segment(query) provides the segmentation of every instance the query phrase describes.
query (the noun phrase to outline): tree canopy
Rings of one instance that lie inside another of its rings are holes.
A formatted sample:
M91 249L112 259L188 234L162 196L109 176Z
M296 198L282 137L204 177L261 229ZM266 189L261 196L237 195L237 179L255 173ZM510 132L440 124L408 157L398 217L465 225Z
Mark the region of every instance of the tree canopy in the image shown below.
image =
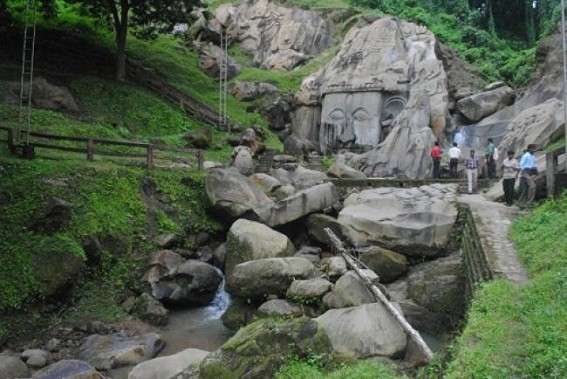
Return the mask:
M69 4L77 4L83 12L109 26L115 32L116 46L116 78L120 80L124 79L126 58L125 51L128 32L132 30L137 36L144 38L154 38L158 32L171 31L175 24L189 22L189 15L193 7L200 4L200 0L63 0ZM25 0L0 0L0 25L10 25L13 21L13 13L23 13L27 4ZM38 0L38 10L47 17L56 16L58 0Z
M463 19L475 26L482 28L503 38L519 40L531 44L543 36L549 34L554 30L560 17L559 0L350 0L353 4L382 10L386 13L396 14L406 7L419 7L431 11L439 10L451 14L459 15Z
M66 2L80 4L82 10L94 17L111 24L116 36L116 78L121 81L125 76L125 53L126 43L129 27L133 28L134 32L141 37L154 37L158 31L171 30L176 23L188 22L189 14L194 6L200 4L200 0L66 0Z

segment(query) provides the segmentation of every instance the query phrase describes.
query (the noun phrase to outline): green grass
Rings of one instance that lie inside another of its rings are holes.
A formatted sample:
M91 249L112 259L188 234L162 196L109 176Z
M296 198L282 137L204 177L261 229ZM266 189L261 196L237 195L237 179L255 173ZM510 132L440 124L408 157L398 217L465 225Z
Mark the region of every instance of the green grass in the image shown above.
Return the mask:
M65 317L71 321L95 318L110 321L125 316L116 302L118 295L129 289L139 291L141 270L147 258L147 254L155 249L146 225L146 207L141 196L141 183L143 176L155 183L157 191L167 194L178 215L176 220L167 220L157 215L158 232L171 231L182 232L186 237L186 248L192 247L192 237L200 232L218 233L223 226L207 215L202 199L204 195L203 173L160 170L148 170L102 162L89 162L69 156L64 160L44 159L40 157L30 161L7 157L7 153L3 147L0 152L0 201L3 205L0 214L0 298L0 312L7 316L0 321L0 341L18 334L34 325L25 327L11 322L10 315L15 315L43 299L42 287L34 275L33 265L37 256L70 252L84 258L83 244L88 236L111 237L124 243L127 249L117 256L104 252L100 264L88 268L73 295L74 301L73 307ZM41 212L52 197L58 197L74 204L70 221L64 229L51 236L28 230L24 227Z
M373 379L377 378L384 379L400 379L407 377L400 374L391 366L370 361L360 361L350 365L343 365L339 368L335 370L327 371L322 368L315 362L310 362L294 360L281 368L275 376L276 379L348 379L352 378L361 379Z
M453 348L454 360L450 363L446 374L446 378L567 378L567 310L567 250L567 193L560 198L548 201L536 209L531 216L517 220L511 232L511 236L517 246L518 251L530 274L530 281L523 287L514 286L502 279L485 284L473 301L465 329Z

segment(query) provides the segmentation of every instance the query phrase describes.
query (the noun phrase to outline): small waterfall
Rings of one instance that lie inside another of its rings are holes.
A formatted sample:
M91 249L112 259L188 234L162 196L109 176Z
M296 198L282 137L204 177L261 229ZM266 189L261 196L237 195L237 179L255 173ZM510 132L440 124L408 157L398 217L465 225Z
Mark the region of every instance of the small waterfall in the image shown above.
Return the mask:
M222 276L222 281L213 300L206 308L205 314L208 315L208 319L219 319L229 307L231 300L230 294L225 291L226 282L226 278L223 272L215 266L215 270Z
M458 129L458 131L454 134L453 138L453 142L456 142L459 147L467 147L469 148L473 146L474 134L474 125L461 125Z
M211 351L219 347L228 340L232 332L225 327L220 319L229 306L231 301L230 295L225 290L226 279L222 271L216 268L217 272L222 276L222 281L212 302L206 306L171 310L168 325L160 328L160 333L162 337L166 342L166 348L159 354L162 356L173 354L190 347Z

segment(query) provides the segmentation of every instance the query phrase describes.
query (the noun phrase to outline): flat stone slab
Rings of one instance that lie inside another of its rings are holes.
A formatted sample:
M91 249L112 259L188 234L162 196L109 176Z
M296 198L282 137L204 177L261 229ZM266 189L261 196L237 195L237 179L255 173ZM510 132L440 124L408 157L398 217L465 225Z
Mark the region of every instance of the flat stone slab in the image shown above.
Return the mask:
M481 195L463 195L459 197L459 202L469 205L490 268L495 275L504 277L512 283L522 284L529 280L527 271L518 258L514 244L507 237L508 233L513 221L519 212L516 206L508 207L503 204L487 200Z

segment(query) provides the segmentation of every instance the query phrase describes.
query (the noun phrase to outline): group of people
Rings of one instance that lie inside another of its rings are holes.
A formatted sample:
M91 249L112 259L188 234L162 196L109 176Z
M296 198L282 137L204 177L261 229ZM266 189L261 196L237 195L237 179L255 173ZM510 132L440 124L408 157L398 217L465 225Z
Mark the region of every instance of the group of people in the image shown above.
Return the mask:
M538 175L537 164L534 154L536 146L531 143L524 152L519 161L515 158L515 152L511 150L507 151L507 155L501 164L505 202L507 206L512 206L515 195L515 185L516 179L520 178L520 201L527 204L532 203L535 197L535 179ZM475 155L475 149L470 149L469 156L462 160L467 173L468 191L469 195L477 192L478 171L480 167L480 161L479 157ZM490 179L497 179L496 166L496 162L499 157L499 152L491 138L487 140L487 145L484 152L484 160L486 171L486 176ZM450 177L454 179L458 179L458 165L462 158L462 152L455 142L448 152L449 160ZM437 140L431 150L431 156L433 163L432 175L434 180L439 179L440 175L440 167L442 151L438 141Z

